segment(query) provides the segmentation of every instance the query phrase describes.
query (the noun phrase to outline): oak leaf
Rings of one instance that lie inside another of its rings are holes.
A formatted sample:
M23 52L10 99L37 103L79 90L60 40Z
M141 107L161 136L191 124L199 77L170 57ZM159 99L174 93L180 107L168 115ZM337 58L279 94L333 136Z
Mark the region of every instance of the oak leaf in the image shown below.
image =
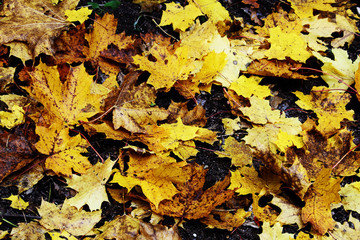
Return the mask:
M105 185L110 176L112 172L112 168L116 161L112 161L108 159L103 163L99 162L90 168L84 173L80 176L73 174L71 178L67 179L68 187L73 189L77 191L77 194L73 197L67 200L67 205L74 206L79 209L86 204L89 206L90 211L99 210L103 201L108 201L107 192L106 194Z
M341 201L339 194L341 178L337 179L332 179L330 175L332 170L329 168L325 168L321 170L312 186L309 189L305 196L305 205L302 209L301 217L303 222L306 223L310 222L316 231L323 235L329 230L333 230L335 222L332 218L330 206L331 203L337 203Z
M81 236L89 233L95 225L95 224L99 222L101 218L101 210L97 211L89 212L82 210L77 210L75 207L68 205L66 200L62 206L56 206L55 204L47 202L43 200L39 208L38 207L38 212L41 217L39 223L44 227L49 230L53 230L55 229L60 230L64 230L76 236Z

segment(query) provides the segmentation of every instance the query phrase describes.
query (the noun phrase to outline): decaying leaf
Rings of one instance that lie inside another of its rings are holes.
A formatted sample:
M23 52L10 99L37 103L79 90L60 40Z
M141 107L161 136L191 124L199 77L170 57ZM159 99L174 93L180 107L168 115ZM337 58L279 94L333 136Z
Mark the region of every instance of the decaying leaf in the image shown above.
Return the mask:
M79 0L65 0L56 6L52 5L50 1L40 1L8 0L3 2L2 11L1 9L2 23L0 29L0 42L1 44L13 42L26 42L28 47L32 53L33 59L41 53L52 55L53 53L52 42L53 38L59 35L61 31L69 25L65 20L64 10L69 9L74 9L76 6Z
M205 175L206 171L201 167L193 165L189 165L184 168L184 172L191 175L191 179L184 183L176 185L180 192L173 197L172 200L165 200L160 202L158 206L151 204L152 209L156 214L165 215L190 219L196 219L208 216L215 207L223 203L232 197L235 191L230 190L224 190L229 183L229 179L228 175L224 180L218 182L213 186L204 191L202 190L205 180Z
M48 230L53 230L55 229L60 230L64 230L76 236L81 236L89 233L97 222L99 222L101 218L101 210L99 211L87 212L83 210L77 210L76 207L71 206L65 202L62 206L56 206L55 204L47 202L43 200L38 210L39 214L42 218L38 221L42 226Z

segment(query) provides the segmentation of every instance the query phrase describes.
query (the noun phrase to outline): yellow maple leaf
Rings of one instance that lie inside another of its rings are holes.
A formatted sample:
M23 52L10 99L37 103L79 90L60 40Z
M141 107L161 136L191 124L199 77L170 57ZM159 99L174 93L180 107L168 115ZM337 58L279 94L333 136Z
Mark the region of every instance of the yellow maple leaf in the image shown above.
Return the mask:
M133 56L134 63L139 65L139 69L147 71L151 74L147 82L147 83L152 85L157 90L161 88L168 90L174 85L176 81L181 80L186 80L191 72L196 70L197 71L199 70L195 60L188 58L189 47L179 47L175 49L174 53L171 53L168 49L162 46L157 43L155 43L148 52L147 51L145 56ZM151 54L157 61L150 60L147 56Z
M272 239L281 240L292 240L294 239L291 234L287 233L282 233L283 229L280 223L276 223L272 226L271 227L269 222L264 222L262 226L262 233L259 235L260 239L261 240L268 240Z
M220 72L222 71L222 70L225 66L227 62L226 60L227 56L224 52L218 53L214 53L216 52L212 51L204 57L203 62L202 68L201 69L195 76L192 80L192 82L194 82L204 84L208 84L212 82L214 77Z
M305 207L303 207L301 215L302 219L305 224L310 222L316 231L323 235L329 230L334 229L334 221L331 214L330 204L340 202L340 198L339 194L341 178L337 179L332 179L330 175L331 175L331 168L325 168L321 170L313 184L305 195Z
M184 7L177 3L172 2L170 3L166 3L166 10L164 11L163 12L161 20L159 26L163 26L171 24L173 25L174 30L179 30L184 31L193 24L195 18L201 15L202 15L202 13L198 7L192 2L188 2L190 3Z
M61 174L67 176L72 176L72 169L79 173L84 173L91 165L87 158L80 154L87 151L86 148L88 145L86 140L82 139L80 135L72 137L69 136L69 129L63 127L62 123L56 120L50 127L36 126L36 133L40 136L40 140L36 144L35 146L38 151L44 154L49 155L46 160L45 165L46 168L51 170L58 174Z
M358 201L360 197L360 182L354 182L349 184L348 184L341 188L341 189L339 192L339 193L341 197L341 202L346 210L356 211L356 212L360 211L360 207L358 203Z
M231 231L235 228L237 228L241 226L251 214L250 210L248 212L243 209L240 208L235 211L235 213L234 213L227 211L217 211L216 209L211 212L213 213L206 217L201 219L202 223L207 225L207 227L213 229L211 228L225 229L229 231Z
M317 129L324 134L332 134L337 130L341 128L341 123L344 119L353 120L354 110L346 110L346 106L350 100L350 95L346 93L338 92L331 92L327 91L322 87L314 87L310 95L306 95L301 92L295 92L295 95L300 99L295 103L302 108L308 110L313 110L317 114L319 126L318 124Z
M251 96L255 96L261 99L263 99L271 95L271 92L268 86L264 86L260 85L259 84L262 79L262 77L254 76L246 77L245 75L241 75L236 81L232 82L229 88L230 89L235 91L237 95L242 96L246 98L250 98Z
M87 121L87 119L100 111L101 101L105 97L104 90L102 95L92 93L104 88L99 84L93 83L93 78L86 71L84 66L80 65L76 67L72 67L66 77L66 81L63 84L60 79L60 74L56 66L48 66L41 62L35 69L35 70L29 73L33 81L30 87L24 87L29 93L30 95L43 104L47 111L54 117L60 119L68 125L76 124L80 121Z
M221 3L216 0L191 0L201 11L202 12L208 16L210 21L214 24L215 24L220 21L231 20L231 19L228 12L221 4Z
M289 33L284 33L281 29L281 27L277 26L269 29L270 36L268 40L271 44L270 49L264 52L265 56L271 59L275 59L284 60L288 57L296 61L304 62L312 55L307 49L307 43L301 38L300 33L291 32ZM283 37L286 36L286 38Z
M14 127L23 123L24 123L24 114L25 112L22 107L21 107L17 105L13 105L13 106L9 108L10 112L6 111L0 111L0 126L10 129Z
M66 199L62 206L57 206L53 203L47 202L43 200L39 208L38 207L38 212L41 217L39 223L48 230L52 230L57 229L64 230L73 235L78 236L82 236L89 233L96 223L100 222L101 216L101 210L97 211L87 212L83 210L77 210L75 207L68 205Z
M245 165L251 165L252 163L252 158L251 149L243 142L238 142L235 138L231 137L228 137L225 141L225 143L223 147L224 150L226 155L219 155L219 157L227 157L231 158L231 162L233 166L241 167Z
M86 19L87 21L88 17L92 12L88 7L84 7L77 10L67 10L64 12L67 17L66 21L72 22L79 21L81 25Z
M99 162L90 168L84 173L80 176L76 175L72 175L72 177L67 179L68 187L73 189L77 191L77 194L73 197L67 200L67 202L70 206L74 206L79 209L86 204L89 206L90 211L99 210L103 201L108 201L107 192L106 194L105 185L112 172L112 168L116 161L112 161L108 159L103 163Z
M29 203L24 201L20 196L16 195L11 195L11 196L7 198L3 198L3 199L12 201L11 202L11 203L10 207L15 208L13 209L24 210L29 206Z
M266 183L259 177L259 173L257 172L253 166L249 167L245 166L233 172L231 172L231 185L227 188L230 189L234 189L237 194L243 195L259 193L266 185Z
M332 49L332 53L334 54L334 60L330 59L331 58L324 57L318 53L314 52L313 51L313 55L325 64L320 69L326 73L321 76L324 81L328 84L330 89L344 89L344 90L348 89L348 86L353 84L355 79L355 72L357 71L359 62L360 62L360 57L354 62L352 62L348 55L347 51L340 49ZM338 80L341 79L341 81Z
M51 239L57 240L64 239L70 240L74 240L78 239L66 231L62 230L61 232L53 231L47 233L50 235Z
M111 183L117 183L121 186L125 187L129 191L138 184L141 187L142 191L147 198L157 207L161 201L167 199L171 199L178 191L172 182L183 182L189 177L184 175L181 168L187 164L184 162L180 162L178 163L173 163L150 166L144 165L144 163L137 163L136 166L133 162L134 167L129 167L128 174L125 176L116 170Z

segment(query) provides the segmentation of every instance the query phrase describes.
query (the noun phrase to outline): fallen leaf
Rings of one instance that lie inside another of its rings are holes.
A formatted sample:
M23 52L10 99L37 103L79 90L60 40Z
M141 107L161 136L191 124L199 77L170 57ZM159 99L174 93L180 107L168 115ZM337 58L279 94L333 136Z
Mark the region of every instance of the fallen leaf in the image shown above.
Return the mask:
M99 222L101 218L101 210L99 211L87 212L83 210L78 210L74 207L68 205L66 200L62 206L56 206L55 204L47 202L43 200L39 208L38 207L38 212L41 217L39 223L44 227L49 230L53 230L55 229L60 230L64 230L75 236L82 236L87 234L91 231L95 224Z
M281 223L276 223L272 226L271 227L269 222L264 222L262 226L262 232L259 236L261 240L268 240L272 239L283 240L291 240L293 239L291 234L287 233L282 233L283 229L280 224Z
M328 230L333 230L335 222L334 221L331 214L330 204L340 202L340 198L339 194L341 178L337 179L332 179L330 175L332 170L329 168L324 168L318 175L315 181L309 189L304 198L305 202L305 207L302 208L301 216L302 220L305 224L309 222L311 223L313 228L323 236Z
M10 234L12 239L18 239L41 240L45 240L45 233L48 231L37 222L31 221L33 222L25 223L18 223L18 227L16 227L12 229Z
M92 12L88 7L83 7L77 10L68 10L64 11L64 13L67 17L66 21L73 22L79 21L81 25L86 19L87 21L88 17Z
M17 41L26 43L32 54L33 59L41 53L51 55L53 54L52 39L58 36L62 30L66 28L70 23L66 22L65 20L63 11L67 9L74 9L79 1L77 0L65 0L55 6L48 2L40 1L8 0L3 2L3 6L1 12L1 16L3 16L2 23L0 30L0 43L2 44Z
M168 228L164 226L159 225L154 225L142 221L133 217L126 215L122 216L118 216L113 220L111 222L107 222L101 227L99 229L101 233L97 235L95 239L113 239L117 240L128 239L156 239L163 240L167 239L172 240L180 240L180 237L177 232L175 228Z
M107 192L106 194L105 185L110 176L112 172L112 168L116 162L108 159L103 163L99 162L90 168L84 173L80 176L76 175L72 175L72 177L67 179L68 187L73 189L77 191L77 194L73 197L67 200L67 205L74 206L78 209L87 204L91 212L92 211L100 209L101 205L104 201L108 201ZM89 190L89 185L91 187Z
M306 95L301 92L295 92L295 95L300 99L295 103L302 108L308 110L313 110L317 115L319 124L317 128L320 132L326 135L330 135L337 131L337 130L341 128L341 122L345 119L349 120L353 120L354 111L352 110L347 111L346 106L350 100L350 94L338 92L332 92L326 91L325 87L314 87L310 95Z
M237 209L233 214L233 211L218 211L214 209L209 216L206 217L201 219L202 223L207 225L208 228L212 228L225 229L229 231L233 231L234 228L237 228L241 226L251 214L251 212L248 212L243 209Z
M189 4L184 7L183 7L179 4L173 2L169 3L166 3L166 9L163 13L159 26L163 26L172 24L175 31L176 30L184 31L194 23L195 18L203 14L200 10L193 2L189 2Z
M31 72L29 72L33 83L28 87L23 87L28 91L30 95L43 104L47 111L54 117L62 120L67 124L76 124L80 121L87 121L89 117L93 116L100 111L101 101L107 93L103 86L99 84L93 83L92 77L85 71L85 67L82 65L75 67L71 67L69 72L66 76L66 80L63 84L60 79L59 69L55 66L48 66L42 62ZM102 94L95 93L99 91L104 93Z
M151 204L152 211L158 214L191 219L199 219L208 216L214 208L228 200L233 196L234 192L233 190L225 190L225 189L229 183L229 178L228 176L223 180L216 183L216 184L204 191L202 190L205 180L205 176L206 172L200 166L189 165L184 168L184 173L190 172L191 176L190 180L177 186L179 193L175 195L172 199L161 201L158 206Z
M10 200L11 202L11 203L10 207L15 208L13 209L24 210L29 206L29 202L25 202L19 195L11 195L11 196L7 198L3 198L1 199Z
M57 174L68 176L72 176L72 170L78 173L85 173L86 170L92 166L85 156L81 155L81 153L87 152L86 147L88 146L87 141L81 138L80 134L73 137L69 136L69 128L64 128L62 124L58 121L55 122L49 127L38 126L36 129L36 133L40 136L40 140L35 145L37 150L42 153L48 155L45 164L46 168L53 171Z

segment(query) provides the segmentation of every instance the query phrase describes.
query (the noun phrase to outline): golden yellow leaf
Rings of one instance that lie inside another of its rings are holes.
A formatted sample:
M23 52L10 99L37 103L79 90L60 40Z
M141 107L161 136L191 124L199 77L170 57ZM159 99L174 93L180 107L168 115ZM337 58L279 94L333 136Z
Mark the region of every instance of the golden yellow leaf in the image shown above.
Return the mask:
M324 168L318 175L315 181L308 191L305 196L305 207L302 208L301 216L302 220L305 224L309 222L311 223L313 228L318 232L323 235L329 230L333 230L335 222L332 217L331 213L330 204L340 202L340 198L339 194L341 178L337 179L332 179L330 175L332 170L329 168Z
M354 62L352 62L348 55L348 54L345 50L336 48L331 50L334 56L334 60L330 59L331 58L324 57L318 53L314 52L313 55L325 64L320 69L325 72L321 77L329 86L330 90L335 89L344 89L344 90L348 89L348 86L353 84L355 79L355 72L357 71L359 62L360 62L360 57ZM341 79L341 81L338 80Z
M155 106L150 105L155 102L156 96L156 92L154 88L144 83L140 85L135 87L130 87L127 92L122 95L121 103L117 106L115 108L113 112L113 117L114 129L119 129L120 127L125 129L132 133L145 133L145 129L147 125L156 125L158 121L166 119L170 113L166 109Z
M231 19L228 12L221 4L221 3L216 0L191 0L201 11L202 12L208 16L210 21L214 24L215 24L220 21L231 20Z
M99 222L101 218L101 210L97 211L89 212L82 210L77 210L75 207L68 205L66 201L64 203L61 207L43 200L39 208L38 207L38 212L41 217L39 223L48 230L52 230L56 229L60 230L64 230L73 235L78 236L82 236L89 233L95 225L95 224Z
M176 48L173 53L166 48L162 46L158 43L154 43L150 50L147 53L146 51L144 56L133 56L134 64L139 64L139 69L147 71L151 74L147 82L149 84L153 86L157 90L163 88L168 90L174 85L176 81L183 80L187 80L189 74L193 71L198 71L198 67L194 59L188 59L188 53L190 50L190 48L185 46ZM151 54L155 61L148 58L148 57Z
M360 233L360 221L356 218L353 217L351 213L347 222L346 220L341 226L340 223L336 222L334 229L331 232L332 239L333 238L338 239L357 240Z
M10 197L6 198L1 198L3 199L11 201L11 203L10 207L15 208L13 209L24 210L29 206L29 203L24 201L19 195L11 195Z
M303 228L305 226L304 225L301 219L301 209L300 207L295 205L290 201L287 199L280 196L275 195L271 201L271 204L273 204L281 209L280 213L275 220L275 221L279 222L283 225L287 225L296 224L299 228Z
M226 132L224 133L227 135L231 135L235 133L233 132L241 129L240 123L240 119L238 116L236 119L226 118L222 118L222 122L224 126Z
M261 240L292 240L294 239L291 234L287 233L282 233L283 229L280 224L281 223L276 223L272 226L271 227L269 222L264 222L262 226L262 233L259 235L260 239Z
M314 87L310 95L305 95L301 92L295 92L295 95L300 99L295 103L300 107L307 110L313 110L317 115L319 119L317 129L324 134L332 134L337 130L341 128L341 123L344 119L353 120L354 110L346 110L346 106L350 100L350 94L339 92L332 92L326 91L325 87Z
M299 148L303 147L304 144L301 136L293 135L290 134L280 129L278 135L277 134L277 139L275 142L276 146L278 147L280 151L285 152L286 152L286 149L292 146Z
M339 193L341 197L341 202L346 210L356 211L356 212L360 211L360 207L358 203L358 201L360 197L360 182L354 182L349 184L348 184L341 188L341 189L339 192Z
M35 69L35 70L29 73L32 79L32 84L28 87L23 87L28 91L30 95L43 104L47 111L55 118L57 118L70 125L79 123L77 121L87 121L87 119L100 111L101 101L106 96L98 94L93 94L93 92L97 92L99 88L104 88L99 84L93 83L93 78L86 71L84 66L80 65L76 67L71 67L69 72L66 77L66 80L63 84L60 79L60 73L56 66L48 66L41 62Z
M80 173L84 173L91 165L87 158L80 154L87 151L86 148L88 145L86 140L82 139L80 135L77 135L73 137L69 136L69 128L64 128L62 124L56 121L50 127L36 126L36 133L40 136L40 140L36 144L35 146L38 151L44 154L49 155L46 160L45 167L53 171L57 174L68 176L72 176L72 169L76 172Z
M0 111L0 126L10 129L14 127L23 123L24 123L24 114L25 112L23 108L17 105L12 105L14 106L9 107L9 111ZM1 101L1 97L0 99Z
M271 93L269 87L260 85L259 84L262 79L261 77L255 76L250 76L248 79L246 76L242 75L234 82L232 82L229 88L230 89L235 91L237 95L242 96L246 98L250 98L251 96L255 96L259 98L259 99L263 99L271 95Z
M212 211L212 214L206 217L201 219L202 223L207 225L208 228L212 228L225 229L229 231L231 231L235 228L236 228L240 227L251 214L251 212L248 212L243 209L237 209L234 214L230 211L217 211L216 209Z
M110 176L112 172L112 168L116 161L112 161L108 159L103 163L99 162L90 168L86 170L86 172L80 176L73 174L72 177L67 179L68 187L73 189L77 191L77 194L73 197L67 200L67 202L70 206L74 206L79 209L86 204L89 206L90 211L99 210L103 201L108 201L107 192L106 194L105 185Z
M184 7L177 3L172 2L170 3L166 3L166 10L164 11L163 12L161 20L159 26L163 26L171 24L173 25L174 30L177 30L184 31L193 24L194 21L197 16L202 15L202 13L198 7L192 2L188 2L190 3Z
M301 38L300 33L290 32L292 33L284 33L279 26L278 27L270 28L269 30L270 36L268 40L271 44L270 50L265 51L265 55L270 59L274 59L283 60L287 57L300 62L304 62L312 55L307 49L307 43ZM286 38L283 36L286 35Z
M171 199L179 191L175 188L174 183L183 183L190 177L183 173L182 169L186 164L186 162L175 163L175 159L167 157L168 158L162 158L156 155L143 156L134 153L129 155L130 159L128 163L129 168L126 172L126 174L116 170L111 183L117 183L130 191L134 186L139 185L141 188L145 196L156 206L164 199Z
M49 236L50 234L51 239L57 240L64 239L70 240L74 240L78 239L66 231L62 230L64 231L59 232L55 231L48 232Z
M227 62L226 60L227 56L224 52L218 53L216 53L212 51L204 57L203 62L204 60L201 70L195 76L192 80L192 82L204 84L208 84L212 82L214 77L220 72L222 71L225 66Z
M63 13L67 16L67 21L72 22L79 21L81 25L86 19L87 21L88 17L92 12L88 7L83 7L77 10L67 10Z
M245 166L233 172L231 172L231 185L227 188L230 189L234 189L237 194L243 195L259 193L265 186L266 188L266 183L260 178L258 172L252 166L250 167Z

